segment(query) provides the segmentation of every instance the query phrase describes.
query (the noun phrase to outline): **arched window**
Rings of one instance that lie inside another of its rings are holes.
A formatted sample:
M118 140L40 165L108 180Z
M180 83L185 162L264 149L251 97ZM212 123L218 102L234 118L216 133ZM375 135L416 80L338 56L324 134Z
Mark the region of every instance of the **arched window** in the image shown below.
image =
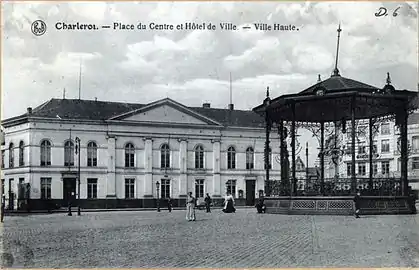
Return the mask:
M227 154L227 165L228 169L235 169L236 167L236 151L234 147L232 146L231 145L228 149Z
M15 144L11 143L9 145L9 168L13 168L14 166L14 145Z
M131 143L127 143L125 147L125 167L130 168L136 167L135 166L135 160L134 162L135 156L135 148L133 144Z
M64 166L74 166L74 143L71 141L66 141L64 145Z
M195 147L195 168L198 169L203 169L204 167L204 150L203 146L199 145Z
M170 149L168 144L163 144L161 148L161 168L170 168Z
M248 147L246 150L246 169L254 169L254 151L252 147Z
M19 146L19 166L24 166L24 142L22 141L20 141Z
M47 166L51 165L51 144L48 140L44 140L41 142L40 161L40 165L43 166Z
M97 165L97 144L94 142L89 142L87 146L87 166L92 167L96 167Z

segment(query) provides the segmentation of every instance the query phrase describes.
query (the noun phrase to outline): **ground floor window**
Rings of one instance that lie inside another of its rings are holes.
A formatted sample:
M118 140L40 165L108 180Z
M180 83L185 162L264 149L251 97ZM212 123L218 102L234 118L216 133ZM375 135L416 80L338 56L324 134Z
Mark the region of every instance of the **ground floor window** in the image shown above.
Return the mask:
M363 176L366 175L366 164L364 163L359 163L358 166L358 174Z
M41 199L51 199L51 178L41 178Z
M170 180L168 179L161 179L161 198L169 198L170 196Z
M195 194L196 198L203 198L205 196L204 193L204 179L197 179L195 182Z
M352 164L351 163L347 163L347 176L351 176L352 172Z
M234 198L236 195L236 180L228 180L226 184L227 192L227 193L231 193L231 194Z
M373 163L373 167L372 165L373 171L373 175L377 175L378 173L378 164L377 163Z
M128 178L126 179L125 180L125 198L129 199L133 199L135 197L134 195L135 179L133 178Z
M387 175L390 173L390 165L389 161L384 161L381 163L382 167L382 174Z
M98 180L95 178L88 178L87 181L87 198L89 199L93 199L97 198L97 184Z

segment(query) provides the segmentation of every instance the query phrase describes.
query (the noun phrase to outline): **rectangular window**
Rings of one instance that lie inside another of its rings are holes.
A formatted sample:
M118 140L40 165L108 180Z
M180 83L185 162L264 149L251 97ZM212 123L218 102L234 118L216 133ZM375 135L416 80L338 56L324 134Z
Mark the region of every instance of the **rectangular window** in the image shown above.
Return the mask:
M97 197L97 184L98 180L95 178L88 178L87 181L87 198L92 199L98 198Z
M373 175L377 175L378 173L378 164L377 163L373 163L373 167L372 165L373 169Z
M381 134L384 135L389 135L390 133L390 124L388 123L383 123L381 126Z
M387 140L382 140L381 143L381 152L384 153L389 153L390 151L390 140L386 139Z
M384 175L388 175L390 171L390 165L389 161L384 161L381 163L382 167L382 174Z
M364 176L365 174L366 176L366 163L359 163L358 166L358 175Z
M417 152L418 152L419 148L419 136L416 136L412 137L412 147L411 145L412 151Z
M5 150L2 150L1 153L1 168L5 168L5 161L4 163L5 155Z
M170 196L170 180L168 179L161 179L161 187L160 185L161 191L161 195L160 193L161 198L169 198Z
M203 198L205 196L204 193L204 179L197 179L195 182L195 197L198 198Z
M41 178L41 199L51 199L51 178Z
M365 154L366 152L366 147L364 146L359 146L358 149L358 154Z
M231 194L235 199L236 195L236 180L228 180L226 185L227 191L227 192L231 193Z
M413 157L412 160L412 169L414 170L418 170L419 168L419 157Z
M352 174L352 164L351 163L347 163L347 176L351 176Z
M1 179L1 190L3 195L5 195L5 179Z
M125 198L129 199L133 199L135 194L134 191L135 183L135 179L133 178L129 178L125 179Z
M377 141L373 141L373 153L378 153L378 150Z

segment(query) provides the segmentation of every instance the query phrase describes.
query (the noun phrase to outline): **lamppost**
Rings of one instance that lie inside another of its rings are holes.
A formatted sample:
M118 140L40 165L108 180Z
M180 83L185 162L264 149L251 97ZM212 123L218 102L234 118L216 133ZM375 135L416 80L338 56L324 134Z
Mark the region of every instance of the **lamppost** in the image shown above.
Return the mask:
M78 216L82 215L81 214L80 201L80 159L81 155L80 142L81 141L79 137L75 137L76 145L75 151L78 156L78 170L77 174L78 184L78 196Z
M160 198L159 194L160 188L160 184L157 180L156 184L157 196L157 212L160 212Z

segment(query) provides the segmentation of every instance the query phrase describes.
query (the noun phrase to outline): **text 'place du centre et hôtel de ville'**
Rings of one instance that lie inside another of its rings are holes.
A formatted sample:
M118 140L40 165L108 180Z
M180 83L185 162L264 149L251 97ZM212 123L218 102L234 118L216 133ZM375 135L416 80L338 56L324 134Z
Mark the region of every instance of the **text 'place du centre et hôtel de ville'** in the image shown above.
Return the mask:
M114 22L111 24L103 25L89 24L77 22L74 23L58 22L54 25L57 30L65 31L96 30L105 29L125 31L139 31L149 30L164 31L169 30L178 31L187 30L191 31L196 30L209 30L213 31L217 30L228 31L233 31L241 29L251 29L263 31L299 31L298 27L291 24L269 23L252 23L239 26L233 23L227 22L216 23L206 22L186 22L178 24L154 23L155 22L147 23L128 24L120 22Z

